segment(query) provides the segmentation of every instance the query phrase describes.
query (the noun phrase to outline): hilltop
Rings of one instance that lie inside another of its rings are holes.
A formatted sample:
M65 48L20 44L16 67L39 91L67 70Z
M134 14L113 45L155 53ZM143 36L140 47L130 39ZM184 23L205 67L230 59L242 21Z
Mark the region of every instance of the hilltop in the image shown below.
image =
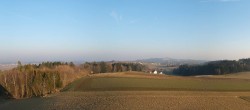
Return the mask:
M209 61L204 60L200 60L186 59L177 59L171 58L165 57L167 58L151 58L145 59L135 60L138 62L152 63L156 63L162 65L176 66L181 65L187 64L190 65L194 65L203 64Z

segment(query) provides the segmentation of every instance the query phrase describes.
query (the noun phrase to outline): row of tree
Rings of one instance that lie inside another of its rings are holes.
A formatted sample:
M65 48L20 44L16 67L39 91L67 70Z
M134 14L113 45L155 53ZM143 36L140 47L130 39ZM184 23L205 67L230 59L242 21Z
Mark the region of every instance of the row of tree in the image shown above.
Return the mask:
M91 63L87 62L81 66L86 70L90 70L92 74L99 73L109 73L116 72L133 71L144 71L148 68L146 66L138 63L124 63L118 62L114 63L110 62L93 62Z
M178 68L173 71L174 74L177 75L189 76L194 75L216 75L227 74L239 72L250 71L250 58L246 59L241 59L237 61L235 60L229 60L215 61L209 62L203 65L182 65Z
M116 72L131 71L141 71L145 70L146 66L136 63L127 63L96 62L88 63L88 62L79 66L74 65L74 63L70 62L44 62L40 64L32 64L22 65L20 61L18 61L18 66L15 68L10 70L4 71L0 71L0 95L1 95L3 91L7 91L7 95L18 99L22 98L26 98L36 96L42 96L53 93L61 89L76 79L87 75L91 73L93 74L98 73Z
M63 87L77 78L81 77L87 74L86 70L82 70L78 67L75 67L73 63L55 62L46 62L39 64L34 64L22 65L21 62L18 62L18 66L15 68L11 70L3 71L0 75L0 85L6 89L12 96L14 98L24 98L36 96L43 96L48 94L53 93L59 90Z

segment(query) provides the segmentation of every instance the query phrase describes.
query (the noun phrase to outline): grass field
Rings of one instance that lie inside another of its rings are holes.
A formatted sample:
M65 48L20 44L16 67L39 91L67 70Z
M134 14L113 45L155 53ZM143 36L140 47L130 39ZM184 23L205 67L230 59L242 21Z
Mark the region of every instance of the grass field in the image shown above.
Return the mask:
M221 75L217 75L209 76L211 78L223 78L236 79L250 79L250 72L242 72L238 73L232 74Z
M240 78L243 76L247 76L249 73L241 73L237 75L237 77L220 76L198 77L182 77L162 75L156 75L133 72L127 72L125 73L112 73L91 75L77 80L66 87L61 93L53 94L43 98L35 98L19 100L0 101L0 110L15 110L19 109L28 110L126 110L156 110L160 109L175 110L250 110L250 80L246 78Z
M77 80L63 90L76 91L97 91L95 90L104 91L117 91L124 90L128 91L135 90L133 91L142 90L142 91L149 90L176 90L203 91L250 91L250 80L246 79L238 79L216 78L207 78L201 77L203 78L187 77L182 77L155 75L147 75L139 73L134 74L128 73L118 73L114 75L110 74L94 75Z

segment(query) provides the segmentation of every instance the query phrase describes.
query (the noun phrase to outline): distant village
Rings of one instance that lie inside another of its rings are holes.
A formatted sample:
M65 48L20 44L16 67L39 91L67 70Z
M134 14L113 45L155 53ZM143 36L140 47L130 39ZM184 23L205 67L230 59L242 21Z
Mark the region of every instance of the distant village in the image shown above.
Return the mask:
M161 71L153 70L155 71L150 71L150 74L163 74L163 72Z

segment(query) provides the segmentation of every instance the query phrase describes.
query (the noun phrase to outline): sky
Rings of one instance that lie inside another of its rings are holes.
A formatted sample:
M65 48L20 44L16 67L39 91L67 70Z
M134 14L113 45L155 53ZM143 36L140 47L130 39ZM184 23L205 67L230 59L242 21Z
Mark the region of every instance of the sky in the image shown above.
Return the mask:
M150 58L162 58L166 57L183 59L212 60L233 59L246 58L250 57L250 0L0 0L0 62L15 62L18 60L29 62L36 61L95 61L118 60L130 60Z

